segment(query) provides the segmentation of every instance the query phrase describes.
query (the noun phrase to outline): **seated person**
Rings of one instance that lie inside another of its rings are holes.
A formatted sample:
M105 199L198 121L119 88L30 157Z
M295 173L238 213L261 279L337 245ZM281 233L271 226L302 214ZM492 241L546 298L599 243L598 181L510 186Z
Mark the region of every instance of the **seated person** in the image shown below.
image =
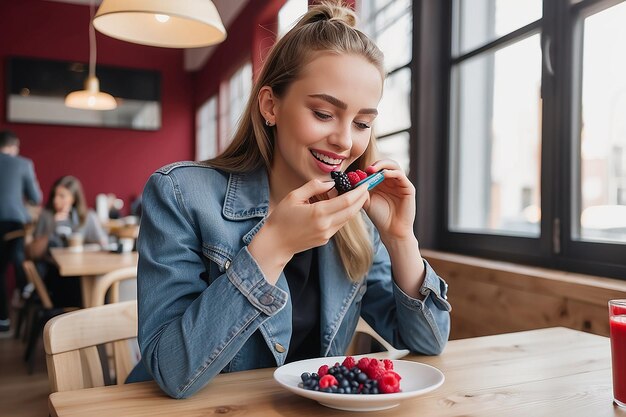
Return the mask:
M58 307L81 306L81 296L79 280L71 277L61 277L57 267L50 255L50 248L68 246L68 238L73 234L77 233L82 235L84 243L95 243L105 246L108 242L108 238L101 225L94 211L88 210L80 181L72 176L64 176L57 180L52 187L46 206L42 211L34 231L33 241L29 247L29 256L36 261L38 269L45 282L53 302Z

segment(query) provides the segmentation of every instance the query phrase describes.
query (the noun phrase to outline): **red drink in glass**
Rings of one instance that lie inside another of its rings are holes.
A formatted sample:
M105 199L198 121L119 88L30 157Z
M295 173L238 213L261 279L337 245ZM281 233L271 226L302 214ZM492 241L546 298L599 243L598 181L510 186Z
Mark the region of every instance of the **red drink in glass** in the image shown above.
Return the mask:
M613 389L615 403L621 407L626 407L626 300L609 300L610 326L611 353L612 361Z

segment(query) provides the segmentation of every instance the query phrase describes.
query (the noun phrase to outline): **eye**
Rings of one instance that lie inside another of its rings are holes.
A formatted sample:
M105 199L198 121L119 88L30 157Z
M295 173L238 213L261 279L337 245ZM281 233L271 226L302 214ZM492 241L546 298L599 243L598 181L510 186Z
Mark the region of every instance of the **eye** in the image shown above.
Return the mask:
M321 112L313 110L313 112L318 119L323 120L328 120L332 119L332 116L328 114Z
M371 125L366 123L362 122L355 121L354 123L357 128L362 130L366 130L371 128Z

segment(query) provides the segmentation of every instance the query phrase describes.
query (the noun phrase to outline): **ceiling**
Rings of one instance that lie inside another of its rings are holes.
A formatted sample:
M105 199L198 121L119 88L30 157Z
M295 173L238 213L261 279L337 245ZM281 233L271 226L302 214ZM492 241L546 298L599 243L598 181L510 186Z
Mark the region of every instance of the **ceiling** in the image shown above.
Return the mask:
M242 9L251 0L213 0L213 1L228 32L229 26ZM188 71L194 71L200 69L210 56L216 47L212 46L210 47L187 49L184 52L184 68ZM92 0L48 0L46 1L78 4L88 6ZM93 0L95 5L99 5L102 0Z

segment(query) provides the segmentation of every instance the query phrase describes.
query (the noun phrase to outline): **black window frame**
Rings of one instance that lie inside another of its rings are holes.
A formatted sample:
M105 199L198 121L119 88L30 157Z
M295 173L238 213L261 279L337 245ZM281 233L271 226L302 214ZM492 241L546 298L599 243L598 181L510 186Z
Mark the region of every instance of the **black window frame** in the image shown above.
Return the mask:
M626 279L626 244L616 244L573 240L572 235L572 185L574 153L578 151L571 133L575 133L572 121L578 120L571 103L579 99L581 62L577 67L572 64L574 59L580 60L580 49L582 45L581 16L588 10L598 11L625 1L623 0L583 0L574 4L569 0L544 0L542 18L510 33L464 53L455 59L452 55L452 0L432 2L427 0L414 0L413 56L411 150L411 180L416 184L418 209L416 231L422 247L435 249L494 259L563 270ZM448 226L449 188L450 95L452 67L459 62L485 51L522 39L538 31L541 33L542 63L542 94L543 102L541 134L541 234L538 238L450 231ZM552 65L548 69L547 58Z

